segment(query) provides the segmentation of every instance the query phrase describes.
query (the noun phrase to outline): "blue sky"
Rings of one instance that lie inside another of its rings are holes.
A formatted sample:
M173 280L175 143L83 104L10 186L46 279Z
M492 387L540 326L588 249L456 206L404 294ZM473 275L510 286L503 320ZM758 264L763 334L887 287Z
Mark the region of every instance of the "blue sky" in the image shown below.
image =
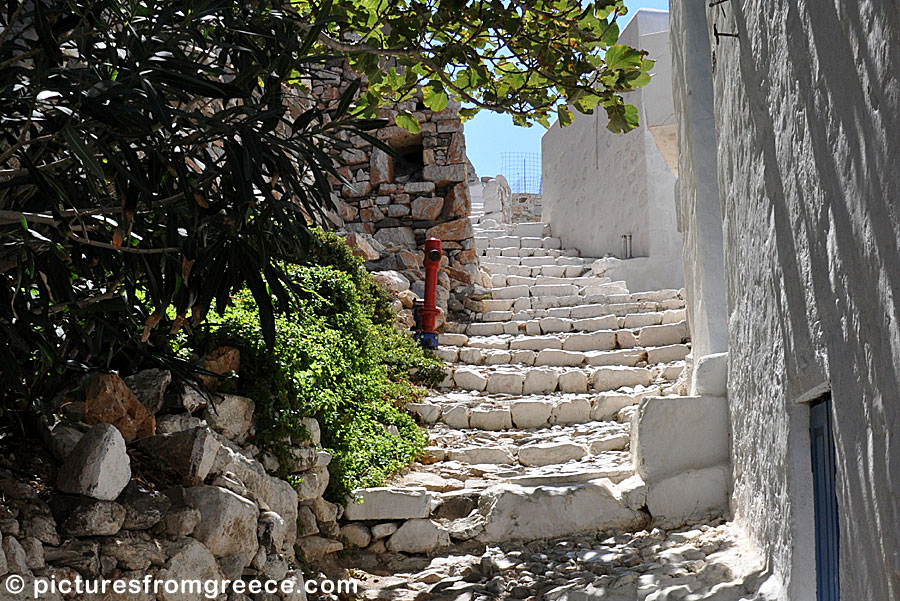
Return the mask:
M465 130L467 153L479 176L493 176L500 173L500 153L505 152L527 152L540 153L541 147L540 141L545 129L538 124L528 128L514 126L510 116L483 111L465 124ZM639 8L668 9L669 0L625 0L630 11L619 24L623 29L633 13Z

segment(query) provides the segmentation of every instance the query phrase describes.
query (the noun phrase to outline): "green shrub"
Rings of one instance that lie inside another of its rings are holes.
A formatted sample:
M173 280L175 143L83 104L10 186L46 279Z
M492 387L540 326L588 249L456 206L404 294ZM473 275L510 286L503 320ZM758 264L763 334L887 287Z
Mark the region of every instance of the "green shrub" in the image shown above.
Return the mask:
M268 349L262 338L257 310L250 294L240 294L219 323L193 341L200 352L225 343L238 347L242 353L239 391L256 401L257 445L280 459L283 478L288 476L293 466L284 444L288 437L297 440L308 436L300 422L303 417L316 417L322 430L322 446L333 455L330 486L326 494L332 500L344 502L352 488L377 485L415 459L421 453L426 438L403 407L405 403L422 397L425 391L416 384L434 385L444 376L440 361L421 349L408 335L398 331L391 325L380 323L381 293L368 274L326 266L295 267L291 277L305 293L296 311L276 318L276 339L274 349ZM342 266L353 267L353 261L346 261Z
M374 323L383 325L392 324L395 317L391 308L393 300L387 291L377 284L365 268L362 259L353 255L352 249L346 244L345 240L333 232L314 227L311 245L307 250L305 264L310 265L325 265L332 266L350 275L359 296L359 301L370 315Z

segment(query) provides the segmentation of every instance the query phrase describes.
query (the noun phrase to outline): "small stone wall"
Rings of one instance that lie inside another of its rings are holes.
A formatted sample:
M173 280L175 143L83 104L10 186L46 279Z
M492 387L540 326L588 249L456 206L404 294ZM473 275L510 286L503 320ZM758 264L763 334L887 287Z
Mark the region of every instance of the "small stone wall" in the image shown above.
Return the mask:
M366 261L370 271L396 270L410 280L413 292L420 296L424 294L423 246L426 239L432 237L441 239L444 256L438 282L437 301L443 309L462 311L464 299L470 295L479 275L472 228L468 219L472 207L467 180L469 171L463 129L458 112L460 104L451 102L446 109L436 112L426 109L420 99L413 98L379 114L391 123L375 134L395 150L400 157L393 157L360 138L346 138L354 147L341 153L341 173L350 183L333 180L334 199L339 208L340 224ZM313 94L326 105L336 100L349 83L359 76L337 61L325 67L326 74L313 88ZM410 111L421 123L421 131L413 134L395 124L398 110Z
M517 223L541 221L541 208L542 196L538 194L519 193L515 193L510 196L508 201L503 207L503 219L505 223Z
M38 440L5 450L0 460L0 575L19 574L30 591L34 578L143 580L145 576L159 580L294 580L301 594L272 596L271 600L301 601L304 575L296 566L295 552L308 562L342 549L337 522L343 509L322 499L329 480L330 454L319 449L319 426L313 418L304 420L310 439L289 441L286 448L296 462L291 470L294 484L273 475L279 462L254 445L254 400L233 394L204 394L172 383L169 371L152 368L124 379L115 374L95 375L85 382L84 393L59 399L68 420L47 426L44 446ZM204 367L215 374L239 370L239 351L224 346L205 358ZM42 598L61 601L61 595L49 594Z

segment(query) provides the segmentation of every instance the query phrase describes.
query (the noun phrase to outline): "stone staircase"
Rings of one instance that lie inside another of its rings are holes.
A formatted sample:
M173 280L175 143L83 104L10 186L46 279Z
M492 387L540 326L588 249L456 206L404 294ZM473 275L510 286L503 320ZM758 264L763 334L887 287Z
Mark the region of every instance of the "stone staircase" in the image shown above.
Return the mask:
M727 419L722 398L688 396L684 361L691 351L682 290L630 293L624 284L591 273L594 259L581 257L577 250L563 248L546 223L501 224L475 219L476 247L493 286L490 299L469 302L476 312L475 322L450 324L437 352L447 365L447 376L436 395L407 407L428 430L429 442L424 458L389 486L358 491L361 503L347 506L341 535L371 558L400 553L450 556L464 548L514 542L545 541L587 533L640 531L650 525L673 526L716 518L727 504ZM723 431L721 440L713 433L708 444L715 451L696 457L697 440L679 443L654 433L672 400L678 403L678 420L693 420L710 432ZM376 586L369 598L434 598L411 593L392 596ZM643 428L641 449L631 429ZM680 482L701 492L685 491Z

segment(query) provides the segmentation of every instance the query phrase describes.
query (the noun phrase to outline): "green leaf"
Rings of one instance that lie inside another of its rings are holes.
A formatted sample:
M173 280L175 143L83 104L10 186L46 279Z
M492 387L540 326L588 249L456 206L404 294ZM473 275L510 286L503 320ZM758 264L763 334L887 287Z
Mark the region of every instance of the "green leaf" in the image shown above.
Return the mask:
M644 54L643 52L621 44L617 44L609 47L605 56L605 60L609 70L629 69L639 67Z
M570 110L565 106L560 106L557 111L560 125L563 127L570 125L573 121L574 117Z
M442 87L438 88L437 86L431 85L423 88L423 100L426 107L435 112L441 111L445 109L449 102L449 97Z
M418 133L421 129L420 123L413 115L405 111L400 111L395 120L396 125L412 133Z
M638 111L636 107L632 105L624 105L620 104L608 109L609 122L607 128L614 133L625 133L638 127L639 124Z
M92 173L99 179L105 179L102 166L84 144L80 136L73 131L73 129L67 127L63 130L63 134L70 147L86 170Z

